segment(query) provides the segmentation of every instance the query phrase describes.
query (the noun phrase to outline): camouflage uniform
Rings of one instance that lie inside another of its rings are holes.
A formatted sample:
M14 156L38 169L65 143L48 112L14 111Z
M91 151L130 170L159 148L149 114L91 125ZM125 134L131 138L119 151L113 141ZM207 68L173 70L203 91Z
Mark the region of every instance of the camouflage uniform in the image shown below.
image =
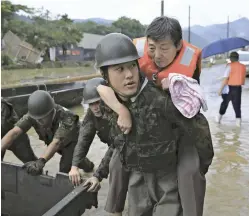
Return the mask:
M86 157L93 140L96 133L102 142L107 144L109 147L105 155L105 160L103 160L93 176L97 177L101 182L103 178L107 178L110 170L109 185L109 189L105 209L108 213L122 212L124 208L126 197L128 184L123 177L127 175L123 167L116 151L113 152L113 148L110 144L109 133L110 128L109 123L109 117L108 112L111 111L107 108L102 110L103 115L100 117L95 116L89 108L87 112L81 125L79 135L78 142L75 148L74 153L72 165L78 167L82 159ZM108 167L110 163L110 168Z
M100 139L103 143L107 143L109 146L109 124L108 120L104 114L102 117L95 117L91 110L89 109L88 109L80 128L80 130L77 144L74 151L72 165L78 167L82 158L85 158L88 153L90 147L96 134L96 132ZM107 175L105 173L102 177L102 178L106 178L108 176L108 172Z
M17 138L13 143L13 145L8 149L13 152L16 157L24 163L28 162L29 161L37 160L37 158L34 153L30 145L30 141L28 136L27 134L23 134ZM2 98L1 99L1 138L3 138L8 132L10 130L14 127L14 125L19 119L11 104ZM2 160L5 154L5 152L2 156Z
M79 129L79 117L70 111L59 105L55 105L55 114L52 121L52 127L46 128L38 123L38 122L29 116L29 114L25 114L15 125L22 129L25 134L32 126L38 134L40 140L44 141L46 145L49 145L53 139L59 139L62 144L61 148L58 151L59 154L62 155L60 162L60 172L68 173L70 171L72 163L73 152L78 139ZM92 168L91 162L86 158L80 162L79 167L85 170L88 170Z
M170 216L181 215L181 206L178 195L177 174L177 153L179 143L184 136L184 142L194 143L200 156L200 164L203 170L206 170L210 164L213 156L213 150L211 136L208 123L205 117L201 113L191 119L186 118L177 110L172 102L169 94L157 89L152 83L148 83L140 92L136 97L127 102L123 102L130 111L133 119L133 128L129 135L124 135L120 130L117 124L117 115L113 113L110 121L111 125L110 135L114 146L120 153L120 158L126 169L130 171L129 188L129 215L133 216L152 215L163 215L166 211Z

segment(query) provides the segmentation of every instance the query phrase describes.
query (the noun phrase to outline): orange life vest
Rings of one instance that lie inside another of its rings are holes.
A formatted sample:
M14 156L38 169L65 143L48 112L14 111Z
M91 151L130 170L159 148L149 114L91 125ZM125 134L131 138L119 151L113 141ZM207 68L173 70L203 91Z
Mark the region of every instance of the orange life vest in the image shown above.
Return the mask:
M167 67L158 73L158 69L157 67L151 58L148 54L148 46L146 37L141 37L143 38L137 38L132 41L135 45L138 51L138 53L141 58L138 60L141 71L143 71L149 80L153 79L154 74L157 74L157 82L161 82L162 79L168 77L169 73L177 73L185 75L189 77L193 77L195 71L197 66L201 64L201 50L198 48L190 44L185 41L183 41L183 45L180 51L173 62Z
M245 81L246 73L246 66L242 64L239 62L233 62L229 64L231 68L231 69L228 80L228 85L233 86L239 86L244 85Z

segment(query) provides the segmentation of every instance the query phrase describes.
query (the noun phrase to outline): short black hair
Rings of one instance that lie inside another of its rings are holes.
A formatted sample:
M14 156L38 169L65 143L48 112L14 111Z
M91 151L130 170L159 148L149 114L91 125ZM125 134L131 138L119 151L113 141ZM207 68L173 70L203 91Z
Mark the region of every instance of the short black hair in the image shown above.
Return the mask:
M150 38L155 41L164 40L170 38L173 42L175 46L178 46L180 42L182 39L182 29L180 24L178 20L177 19L165 16L162 16L155 18L152 22L147 28L145 34L147 38Z
M108 67L110 66L103 66L101 67L100 68L100 69L102 76L104 79L104 80L108 81Z
M239 54L236 52L231 52L230 56L230 60L233 61L238 61L239 59Z

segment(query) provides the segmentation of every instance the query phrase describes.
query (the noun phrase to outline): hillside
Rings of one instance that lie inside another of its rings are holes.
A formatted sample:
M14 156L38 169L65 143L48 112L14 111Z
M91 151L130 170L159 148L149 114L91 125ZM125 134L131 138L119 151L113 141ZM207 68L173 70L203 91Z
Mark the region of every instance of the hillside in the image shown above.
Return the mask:
M227 37L227 23L223 23L225 24L217 24L205 26L197 25L192 26L191 29L191 43L192 43L196 46L202 48L206 46L208 44L214 41ZM244 17L229 23L229 36L232 37L236 36L245 38L249 40L249 19ZM96 23L98 24L110 26L114 20L110 20L101 18L90 18L86 19L74 19L74 22L78 23L83 22L91 21ZM32 22L29 18L22 15L16 15L16 17L24 21L28 22ZM188 41L188 29L184 27L183 32L183 38Z

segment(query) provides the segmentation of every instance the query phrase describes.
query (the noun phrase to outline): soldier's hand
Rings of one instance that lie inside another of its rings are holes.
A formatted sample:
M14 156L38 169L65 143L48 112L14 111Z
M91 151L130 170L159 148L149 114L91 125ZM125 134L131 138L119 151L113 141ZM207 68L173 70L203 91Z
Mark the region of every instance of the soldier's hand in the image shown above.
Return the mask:
M90 186L87 191L88 192L96 192L101 188L100 183L101 182L97 179L99 178L97 178L93 176L93 177L90 178L86 180L84 184L82 185L85 186L90 185Z
M170 84L170 82L168 78L164 78L161 82L162 88L164 90L168 89Z
M73 185L76 186L80 185L82 180L81 181L80 171L79 173L79 168L75 166L72 166L70 171L69 174L69 178Z
M130 131L132 127L132 119L129 111L126 107L122 106L120 109L119 115L117 123L121 130L124 134L128 134Z
M34 176L41 175L46 162L44 158L39 158L39 159L35 161L31 161L24 164L22 168L26 169L27 173Z

